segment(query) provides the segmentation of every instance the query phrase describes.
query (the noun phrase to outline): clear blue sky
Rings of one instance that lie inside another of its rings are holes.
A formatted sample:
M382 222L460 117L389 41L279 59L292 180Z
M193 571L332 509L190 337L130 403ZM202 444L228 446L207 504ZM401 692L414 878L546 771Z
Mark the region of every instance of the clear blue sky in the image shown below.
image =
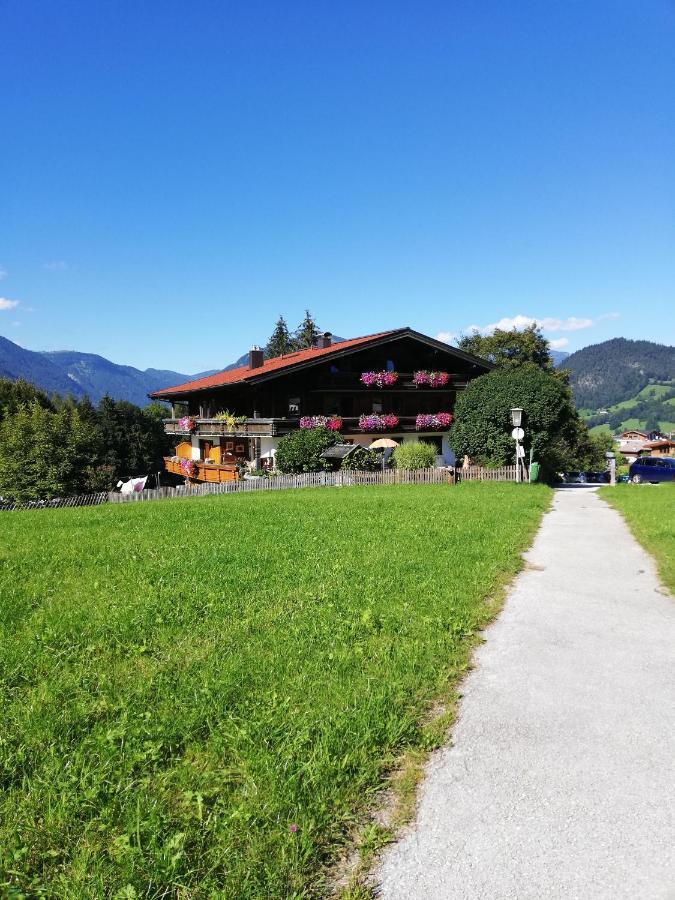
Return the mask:
M675 3L664 0L472 0L432 2L155 2L60 0L0 0L0 106L4 128L0 149L0 333L31 349L77 349L100 353L118 362L191 372L227 364L254 342L264 342L280 312L295 326L308 306L322 327L347 337L406 324L435 336L522 316L546 320L548 337L569 350L617 335L675 342Z

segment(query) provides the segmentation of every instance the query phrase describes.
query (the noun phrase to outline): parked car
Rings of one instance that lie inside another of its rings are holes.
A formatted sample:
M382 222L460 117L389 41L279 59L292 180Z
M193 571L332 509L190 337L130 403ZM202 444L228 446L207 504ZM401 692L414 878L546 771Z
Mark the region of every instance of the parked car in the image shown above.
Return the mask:
M675 481L675 458L667 457L658 458L656 457L640 457L631 464L629 471L630 478L633 483L649 482L654 483L669 481Z

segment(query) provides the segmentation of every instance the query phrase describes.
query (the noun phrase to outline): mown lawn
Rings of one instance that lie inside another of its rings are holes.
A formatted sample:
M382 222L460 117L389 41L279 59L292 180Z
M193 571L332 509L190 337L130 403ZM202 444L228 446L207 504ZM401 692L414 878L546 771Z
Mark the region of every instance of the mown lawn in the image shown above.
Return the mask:
M656 485L619 485L614 488L601 488L601 497L622 513L637 540L655 557L661 578L670 591L675 594L675 484L664 483Z
M429 706L465 668L475 632L495 608L486 602L517 569L551 495L546 487L503 484L327 489L169 501L130 506L2 514L0 540L0 773L0 883L2 896L141 897L289 898L321 895L323 874L400 753L429 739L418 725Z

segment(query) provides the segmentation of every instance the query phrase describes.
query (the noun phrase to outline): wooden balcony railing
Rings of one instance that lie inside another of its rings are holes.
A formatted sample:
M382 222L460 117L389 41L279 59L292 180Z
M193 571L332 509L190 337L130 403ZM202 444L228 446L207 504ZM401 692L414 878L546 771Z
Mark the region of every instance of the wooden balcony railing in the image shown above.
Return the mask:
M197 419L195 427L191 433L203 437L223 436L246 437L257 437L274 436L285 433L297 427L298 419L251 418L242 423L238 423L233 426L221 421L213 419ZM164 419L164 429L166 434L179 435L187 435L186 431L180 427L180 419Z
M197 419L194 430L190 432L201 438L207 438L216 436L231 437L273 437L285 435L299 427L299 418L250 418L245 422L237 424L232 427L221 421L210 419ZM416 415L410 416L399 416L399 425L391 432L396 433L416 432ZM341 430L343 434L363 433L359 426L359 416L343 417L343 426ZM188 439L188 433L181 429L178 419L166 419L164 423L165 433L173 435L181 435Z

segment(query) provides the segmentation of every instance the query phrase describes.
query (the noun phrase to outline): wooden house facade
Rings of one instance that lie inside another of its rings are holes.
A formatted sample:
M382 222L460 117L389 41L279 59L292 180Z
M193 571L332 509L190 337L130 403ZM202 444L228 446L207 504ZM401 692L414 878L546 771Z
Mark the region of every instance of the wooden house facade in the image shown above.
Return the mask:
M165 430L177 438L176 457L167 461L167 468L179 474L185 470L184 458L195 464L197 480L219 480L218 467L231 470L235 461L244 459L257 467L273 467L278 440L295 429L326 420L349 441L366 446L384 434L399 442L422 439L436 444L438 464L451 463L452 454L447 442L447 432L457 394L470 380L490 370L490 363L411 329L403 328L334 343L330 334L323 334L315 347L266 360L261 349L253 348L246 365L151 393L150 398L171 402L173 415L165 421Z

